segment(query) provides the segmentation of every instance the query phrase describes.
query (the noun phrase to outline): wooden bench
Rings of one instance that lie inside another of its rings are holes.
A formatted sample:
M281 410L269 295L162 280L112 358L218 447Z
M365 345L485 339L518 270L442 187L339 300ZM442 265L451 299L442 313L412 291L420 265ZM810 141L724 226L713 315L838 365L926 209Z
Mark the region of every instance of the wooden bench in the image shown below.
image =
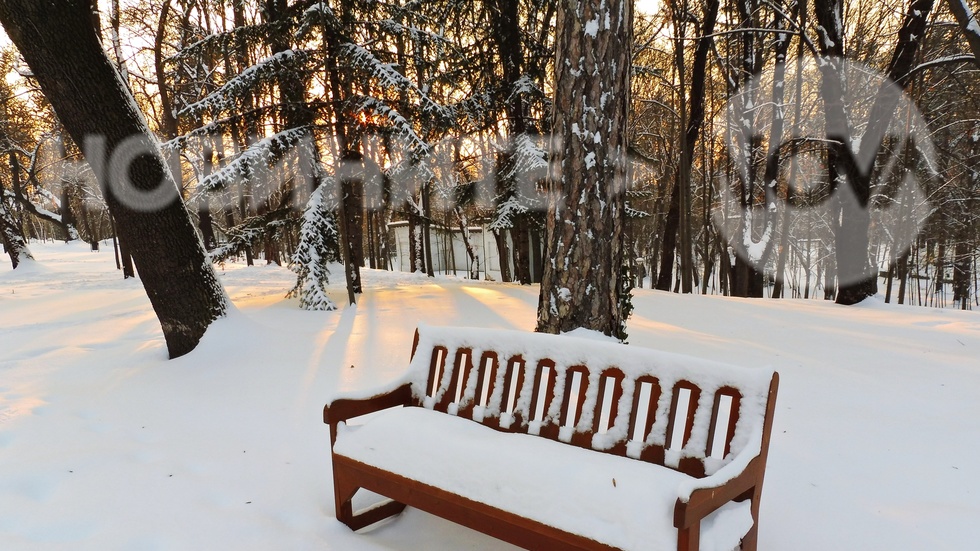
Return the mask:
M337 518L355 531L398 513L410 505L525 548L538 550L597 549L698 550L702 540L731 549L740 543L742 551L756 549L760 501L778 381L773 370L740 368L637 347L580 338L488 329L422 327L416 332L411 364L403 380L387 391L367 398L338 398L324 408L324 420L330 427ZM354 514L351 502L358 489L366 489L393 500ZM347 425L350 419L376 412L360 425Z

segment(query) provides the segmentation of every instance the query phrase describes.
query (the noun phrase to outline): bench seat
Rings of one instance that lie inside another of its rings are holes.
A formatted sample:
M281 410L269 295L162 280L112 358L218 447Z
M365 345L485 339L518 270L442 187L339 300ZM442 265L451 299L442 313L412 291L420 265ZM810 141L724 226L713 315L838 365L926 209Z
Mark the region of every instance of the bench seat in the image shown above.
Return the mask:
M604 544L620 549L653 551L677 549L677 532L672 523L680 486L693 477L671 469L651 468L649 464L610 454L604 454L531 435L501 432L460 417L418 407L401 407L380 412L363 425L338 427L334 454L569 532L586 534ZM734 549L753 524L750 501L729 503L702 521L701 551Z

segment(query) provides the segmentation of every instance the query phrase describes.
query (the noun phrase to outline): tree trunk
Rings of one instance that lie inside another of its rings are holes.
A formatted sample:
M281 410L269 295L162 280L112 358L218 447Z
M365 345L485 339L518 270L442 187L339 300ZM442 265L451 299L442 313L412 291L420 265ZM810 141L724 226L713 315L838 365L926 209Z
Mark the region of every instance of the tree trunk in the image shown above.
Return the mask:
M351 120L345 104L354 94L350 74L338 65L335 55L343 40L325 26L323 40L326 51L325 68L333 99L331 103L333 115L336 144L343 174L339 176L341 199L341 210L346 218L342 224L346 229L343 246L346 268L354 293L362 293L360 269L364 264L363 223L364 201L364 159L356 127ZM339 3L340 19L344 32L352 32L353 23L350 2L343 1ZM314 120L311 115L309 122Z
M495 230L493 232L498 252L498 259L500 272L501 282L512 282L510 266L511 261L510 248L507 242L507 234L505 230Z
M428 277L434 277L434 269L432 257L432 249L431 226L432 217L431 204L431 182L427 182L420 187L420 203L422 210L420 217L421 231L421 237L424 244L423 251L424 271Z
M463 242L467 255L469 261L468 266L468 278L474 280L479 279L479 258L477 254L475 246L471 243L467 217L462 207L456 207L455 211L461 238Z
M28 247L21 224L17 221L6 200L2 182L0 180L0 240L11 261L12 268L16 269L22 262L34 259ZM8 155L10 163L11 179L15 188L15 195L18 191L20 174L20 170L15 151L11 150Z
M154 51L154 64L157 80L157 86L161 103L161 129L166 139L174 139L178 134L178 124L175 114L175 108L171 91L166 78L167 74L164 65L163 47L170 8L171 0L164 0L161 8L155 36Z
M958 240L954 246L953 275L953 302L961 309L966 310L970 300L971 260L972 260L969 249L969 243L965 240Z
M2 197L2 186L0 186L0 240L10 259L13 269L16 269L23 261L34 260L27 245L19 224L16 221L6 202Z
M820 65L822 74L821 93L824 99L828 141L828 168L831 185L840 199L840 226L835 233L835 249L839 287L836 301L840 304L855 304L877 293L877 268L869 262L869 229L871 220L869 208L872 176L876 158L884 140L886 131L904 90L910 81L909 76L935 0L911 0L886 74L894 84L887 81L879 88L869 114L859 150L855 153L851 148L853 134L848 122L843 90L843 29L841 25L842 0L816 0L815 5L819 34L819 45L825 62Z
M527 200L521 196L523 190L516 184L519 178L515 146L518 136L528 133L527 108L523 95L515 92L514 88L523 77L524 55L518 0L490 0L489 5L493 37L500 63L503 80L501 87L505 96L505 110L507 118L508 138L505 152L501 154L498 170L501 174L499 201ZM529 236L529 212L511 212L511 224L508 229L513 247L513 279L523 285L531 284Z
M523 285L531 285L530 256L530 235L528 227L528 217L526 213L517 217L514 226L510 230L511 237L514 247L514 264L515 280Z
M780 224L780 241L776 269L775 285L773 291L773 298L783 298L785 291L785 270L789 249L790 219L790 211L794 198L794 186L799 173L798 152L798 143L794 140L791 146L791 161L790 172L786 188L786 196ZM793 135L800 135L799 125L802 118L803 78L803 63L805 52L805 43L798 39L795 64L796 73L795 78L794 124ZM798 19L798 28L806 28L807 20L807 0L798 0L795 7L795 14Z
M673 268L676 245L680 245L681 290L685 293L693 293L693 250L691 220L691 181L695 147L702 130L705 114L705 89L707 70L707 57L713 42L709 35L713 34L719 8L719 0L707 0L690 76L690 88L688 99L683 99L685 115L682 119L684 133L680 145L680 160L671 194L669 210L667 216L657 289L670 290L673 277ZM683 49L684 36L679 36L676 41L676 55L679 70L684 71ZM684 26L681 17L686 17L687 13L676 15L674 25Z
M666 217L659 266L659 272L655 284L656 289L664 291L670 291L673 278L677 239L680 223L680 186L676 178L671 189L668 211Z
M0 3L0 21L30 67L42 90L75 143L103 140L104 150L87 143L85 154L106 194L110 212L117 222L121 240L131 246L134 260L151 303L159 319L171 359L193 351L211 322L224 314L227 308L226 298L180 198L174 178L155 143L143 117L112 64L104 54L92 25L87 2L77 0L40 4L31 0L7 0ZM119 146L131 145L138 139L140 155L117 170L105 170L108 159L126 154Z
M77 237L76 220L71 205L72 191L75 186L73 182L68 178L64 168L60 179L61 187L59 212L63 223L64 239L66 243ZM66 137L62 135L63 129L59 131L57 142L60 157L67 167L67 151L64 141Z
M555 95L553 112L554 130L562 139L560 151L554 151L560 162L549 179L554 187L548 214L549 261L545 263L538 308L537 331L557 333L584 327L623 339L629 297L623 280L623 225L628 174L627 165L627 118L629 107L633 2L629 0L573 0L562 4L558 16Z
M968 6L966 0L948 0L949 7L966 38L970 48L975 58L975 62L980 68L980 19L977 18L977 14Z
M198 201L198 225L206 251L211 251L218 245L214 231L214 225L210 209L209 193L202 193ZM214 162L214 149L211 139L204 139L203 161L202 174L202 180L213 174ZM220 136L215 136L215 140L221 139Z

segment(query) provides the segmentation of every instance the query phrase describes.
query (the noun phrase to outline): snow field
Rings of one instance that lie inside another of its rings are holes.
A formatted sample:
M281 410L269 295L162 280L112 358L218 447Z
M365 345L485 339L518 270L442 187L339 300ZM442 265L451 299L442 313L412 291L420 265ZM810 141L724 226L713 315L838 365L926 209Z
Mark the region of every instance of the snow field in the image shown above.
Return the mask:
M113 265L111 249L91 254L84 245L30 244L38 263L16 271L0 266L0 550L206 549L387 550L446 549L503 550L513 547L415 510L362 534L353 534L334 520L328 432L320 417L323 404L339 392L365 392L405 376L414 328L420 323L529 330L534 322L537 288L364 270L366 291L358 307L334 312L305 312L283 297L296 279L286 268L229 264L217 271L237 309L214 325L194 353L169 362L157 322L138 281L123 281ZM980 424L975 400L980 383L980 319L975 312L897 307L877 302L850 308L817 301L761 300L676 295L639 289L628 329L631 344L751 367L771 367L781 372L780 390L761 514L761 545L763 549L822 550L973 549L980 539L980 461ZM345 303L341 270L327 290L337 305Z

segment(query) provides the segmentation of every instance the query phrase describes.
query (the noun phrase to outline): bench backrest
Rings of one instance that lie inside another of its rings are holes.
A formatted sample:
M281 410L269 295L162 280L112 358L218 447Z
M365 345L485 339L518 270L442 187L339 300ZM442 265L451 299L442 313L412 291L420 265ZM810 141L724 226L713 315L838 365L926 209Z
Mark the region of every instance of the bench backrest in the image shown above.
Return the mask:
M605 341L518 331L423 326L416 332L412 363L409 372L415 405L467 418L498 430L532 434L599 451L655 463L698 477L712 474L743 452L754 455L766 452L771 415L778 377L771 369L749 369Z

